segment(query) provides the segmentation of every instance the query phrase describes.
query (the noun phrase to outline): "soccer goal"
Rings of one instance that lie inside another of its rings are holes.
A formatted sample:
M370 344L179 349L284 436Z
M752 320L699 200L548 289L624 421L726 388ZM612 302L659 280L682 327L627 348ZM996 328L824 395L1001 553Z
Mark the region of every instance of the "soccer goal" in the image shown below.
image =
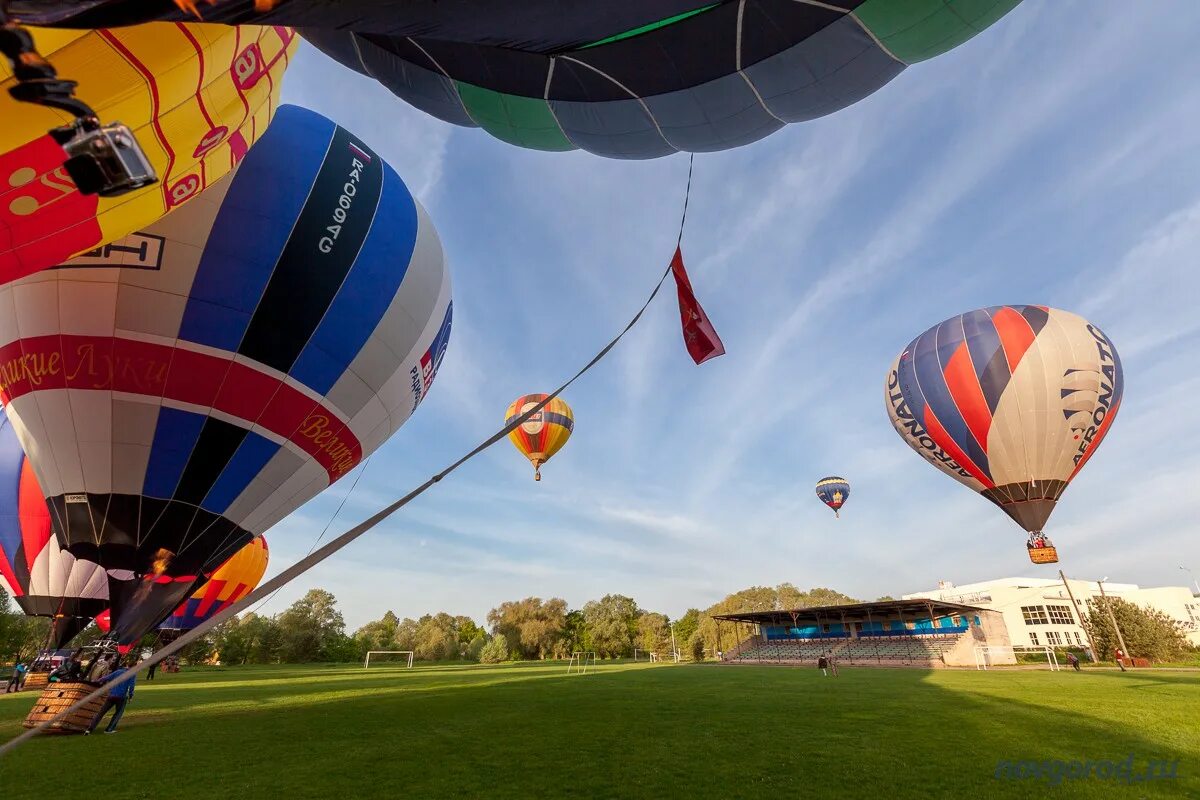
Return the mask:
M654 652L650 652L650 661L653 663L680 663L680 658L679 653L676 651L665 655L658 654Z
M577 651L572 654L567 670L567 674L588 674L589 671L594 671L596 655L594 651Z
M364 669L370 668L374 656L377 666L380 662L394 664L396 661L380 657L393 656L399 656L397 660L406 662L406 668L412 668L414 659L414 651L369 651L366 655L364 665Z
M991 666L1007 665L1011 666L1019 663L1017 656L1023 654L1033 654L1044 657L1048 666L1051 671L1062 670L1053 649L1048 646L1020 646L980 645L975 647L975 654L977 669L987 670Z

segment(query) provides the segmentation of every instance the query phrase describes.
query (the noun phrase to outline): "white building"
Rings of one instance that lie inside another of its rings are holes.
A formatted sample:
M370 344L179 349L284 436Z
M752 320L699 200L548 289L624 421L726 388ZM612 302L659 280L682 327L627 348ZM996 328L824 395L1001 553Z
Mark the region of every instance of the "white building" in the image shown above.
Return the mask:
M928 598L974 606L1001 612L1013 646L1037 646L1088 645L1087 634L1079 622L1101 598L1101 587L1096 581L1068 580L1077 608L1073 610L1070 595L1061 580L1040 578L1003 578L958 586L942 580L937 589L907 594L902 599ZM1200 601L1187 586L1142 588L1135 584L1105 582L1103 586L1104 595L1158 610L1181 623L1190 641L1200 645ZM1096 654L1102 659L1112 654Z

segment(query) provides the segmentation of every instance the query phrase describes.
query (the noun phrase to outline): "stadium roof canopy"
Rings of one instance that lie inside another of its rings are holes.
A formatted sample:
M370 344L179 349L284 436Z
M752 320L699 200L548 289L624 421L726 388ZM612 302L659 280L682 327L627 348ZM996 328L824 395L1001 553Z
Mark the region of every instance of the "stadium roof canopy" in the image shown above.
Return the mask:
M871 619L913 615L942 617L951 614L973 613L985 610L977 607L931 599L917 598L913 599L810 607L788 610L751 611L710 615L712 619L763 625L794 625L804 622L814 623L867 621Z

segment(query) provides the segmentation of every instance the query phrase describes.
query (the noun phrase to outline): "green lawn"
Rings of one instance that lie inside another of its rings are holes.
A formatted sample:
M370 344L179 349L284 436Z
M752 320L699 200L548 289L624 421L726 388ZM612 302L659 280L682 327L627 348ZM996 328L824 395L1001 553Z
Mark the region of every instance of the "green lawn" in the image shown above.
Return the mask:
M1200 798L1200 673L899 670L844 668L839 679L825 679L813 668L625 664L602 664L592 676L567 676L563 664L397 668L325 667L196 668L140 685L119 734L40 738L0 762L0 783L5 797L200 798L442 798L768 797L927 798L1155 797ZM1132 753L1138 774L1150 759L1178 760L1177 779L1129 784L1092 777L1051 785L1038 779L997 780L999 760L1123 761ZM0 739L16 736L33 695L0 695Z

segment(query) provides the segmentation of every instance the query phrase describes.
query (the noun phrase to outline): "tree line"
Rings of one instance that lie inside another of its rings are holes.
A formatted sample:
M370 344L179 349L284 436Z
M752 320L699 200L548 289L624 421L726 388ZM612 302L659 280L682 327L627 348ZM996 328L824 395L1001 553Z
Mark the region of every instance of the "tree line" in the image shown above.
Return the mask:
M677 618L639 607L632 597L612 593L572 610L562 598L527 597L498 604L480 625L470 617L439 612L405 619L391 611L349 633L334 596L324 589L313 589L280 613L270 615L248 612L225 623L185 649L180 657L192 663L257 664L361 661L369 650L412 651L418 661L473 661L495 663L512 660L562 659L581 651L595 652L598 658L628 658L638 651L666 656L676 649L683 660L702 660L733 644L732 633L727 628L721 640L712 614L775 610L860 602L834 589L819 587L804 591L787 582L775 587L755 586L733 593L702 611L693 607ZM1118 600L1110 601L1130 653L1157 661L1173 660L1193 650L1176 623L1162 613ZM29 659L47 642L48 619L25 617L4 592L0 592L0 664ZM1089 625L1097 649L1106 659L1118 645L1107 614L1092 608ZM101 636L93 624L73 644L85 644ZM140 646L153 649L161 645L155 634L146 635Z

